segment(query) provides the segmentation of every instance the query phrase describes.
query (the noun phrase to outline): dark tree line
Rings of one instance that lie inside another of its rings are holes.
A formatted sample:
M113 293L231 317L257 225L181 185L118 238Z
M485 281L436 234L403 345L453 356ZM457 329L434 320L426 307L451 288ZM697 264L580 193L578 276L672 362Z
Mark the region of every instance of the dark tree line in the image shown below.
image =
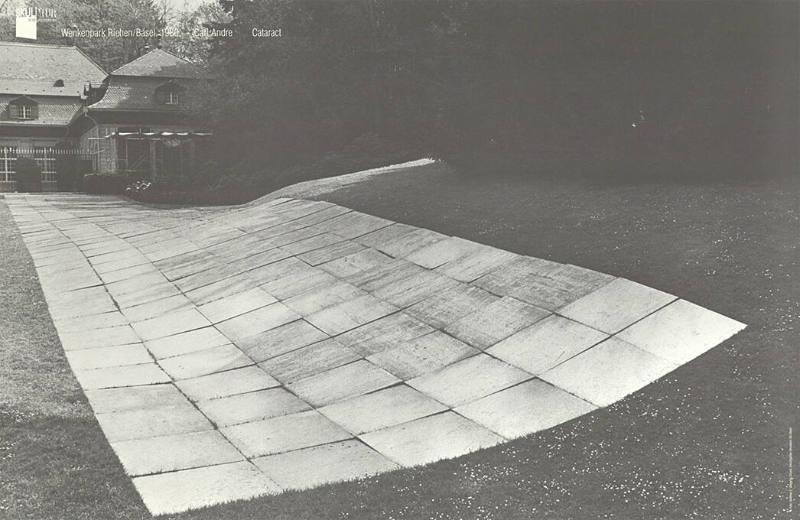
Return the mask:
M201 8L176 20L185 36L164 40L164 47L196 61L206 61L215 80L197 102L198 115L216 129L215 168L221 172L266 177L347 150L352 155L420 156L442 157L459 166L491 173L498 170L603 173L622 171L645 177L650 173L762 174L797 169L798 136L798 5L792 2L695 1L691 2L459 0L235 0ZM141 17L158 27L166 23L166 14L155 0L46 0L77 20L78 25L105 24L117 13ZM109 68L154 42L78 42ZM191 30L201 26L233 30L233 38L198 38ZM252 27L281 29L281 37L253 38Z
M697 174L796 168L798 106L797 5L790 3L686 2L550 2L443 0L387 0L301 1L237 2L232 23L235 38L215 40L209 53L219 88L203 106L221 131L223 161L253 171L287 167L329 153L366 134L465 166L529 170L578 168L590 173L618 169L635 170L643 176L658 170ZM281 38L252 38L251 27L273 27L282 29Z

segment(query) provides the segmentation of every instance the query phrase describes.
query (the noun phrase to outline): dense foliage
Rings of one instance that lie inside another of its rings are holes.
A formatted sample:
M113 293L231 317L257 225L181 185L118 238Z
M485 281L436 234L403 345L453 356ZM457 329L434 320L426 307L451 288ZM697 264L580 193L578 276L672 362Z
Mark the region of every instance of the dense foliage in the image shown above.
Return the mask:
M113 70L144 53L147 48L153 48L158 41L155 35L137 34L127 35L123 37L113 34L110 30L125 29L134 30L138 28L159 31L165 28L168 21L169 10L164 0L37 0L33 2L22 0L11 0L7 6L8 15L0 17L0 40L13 40L15 20L12 7L28 4L41 8L52 8L57 12L55 21L40 21L37 25L37 42L79 46L83 50L107 71ZM62 29L91 30L105 30L105 36L90 35L73 37L63 34Z
M237 3L232 23L235 37L215 40L209 52L219 80L201 107L217 125L220 148L215 154L236 171L272 173L341 148L367 132L423 154L438 156L468 168L575 171L593 175L623 171L640 177L655 173L722 174L784 170L796 166L797 123L796 60L797 11L791 4L712 2L491 2L467 0L353 0L337 2L275 0ZM281 28L281 38L252 38L251 27Z
M332 174L328 165L365 164L373 167L391 158L430 156L442 158L464 170L491 173L500 171L596 175L620 174L642 179L663 174L692 176L781 173L798 169L798 11L792 2L598 2L447 0L275 0L210 2L170 19L161 0L43 0L36 5L57 7L66 19L58 26L163 26L171 22L179 31L162 41L166 49L209 67L215 80L193 104L197 112L215 132L215 145L202 148L213 165L208 187L236 179L261 192L298 179ZM109 69L136 56L155 41L119 38L74 41ZM232 29L233 37L206 37L198 29ZM278 37L253 37L253 28L280 30ZM45 27L39 31L44 41L66 42Z

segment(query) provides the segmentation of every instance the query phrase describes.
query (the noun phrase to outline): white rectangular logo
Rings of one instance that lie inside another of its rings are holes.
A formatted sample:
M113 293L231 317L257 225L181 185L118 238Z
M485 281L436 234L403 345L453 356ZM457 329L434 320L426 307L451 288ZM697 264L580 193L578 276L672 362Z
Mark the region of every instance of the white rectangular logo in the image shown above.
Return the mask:
M19 38L37 40L37 18L36 13L32 15L18 15L16 18L16 37Z

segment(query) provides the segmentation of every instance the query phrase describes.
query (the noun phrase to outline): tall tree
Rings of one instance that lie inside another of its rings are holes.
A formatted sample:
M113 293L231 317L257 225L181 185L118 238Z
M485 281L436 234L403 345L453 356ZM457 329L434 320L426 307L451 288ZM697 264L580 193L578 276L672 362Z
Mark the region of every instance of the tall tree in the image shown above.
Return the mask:
M77 45L106 69L110 71L139 56L149 47L154 47L158 41L156 33L163 30L167 23L168 12L162 0L38 0L29 4L37 7L55 9L57 18L53 21L39 21L38 26L38 42ZM2 27L15 21L9 16L0 27L0 37L12 40L14 32ZM71 36L69 30L90 31L83 36Z
M646 170L657 164L664 168L704 168L714 161L714 169L740 168L758 156L791 162L797 133L797 10L787 3L758 4L719 2L602 2L446 0L302 0L237 0L233 6L232 37L210 41L209 56L219 79L218 88L201 107L223 129L224 150L232 161L250 157L253 164L289 163L326 153L366 133L383 134L404 143L424 137L432 154L469 164L483 156L506 156L520 170L546 163L568 165L572 159L600 169L626 163ZM253 37L252 28L281 28L280 37Z
M207 62L210 56L214 42L218 38L212 31L222 29L231 21L231 17L218 2L208 2L200 5L194 10L182 10L173 17L169 25L170 31L162 42L165 49L191 62L203 64Z

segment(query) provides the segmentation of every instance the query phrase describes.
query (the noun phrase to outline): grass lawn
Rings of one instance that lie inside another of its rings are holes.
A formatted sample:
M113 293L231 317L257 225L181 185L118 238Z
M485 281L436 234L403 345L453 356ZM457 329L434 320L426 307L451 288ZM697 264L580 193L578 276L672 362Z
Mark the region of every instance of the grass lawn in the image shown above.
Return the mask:
M418 469L395 472L361 482L336 484L305 492L258 499L176 516L182 520L212 519L409 518L581 519L616 518L788 519L788 429L793 426L798 437L798 318L800 311L798 244L800 184L797 180L757 184L660 184L597 186L575 181L464 177L437 165L401 174L380 175L317 197L365 212L543 258L567 262L621 276L661 289L746 323L749 327L736 337L623 401L555 428L484 451ZM6 262L0 274L2 361L0 368L0 518L137 518L148 517L101 433L66 364L45 309L31 263L0 200L0 255Z
M51 319L30 257L4 201L0 200L0 305L0 464L0 519L141 519L149 516L100 429L84 396L68 365Z

